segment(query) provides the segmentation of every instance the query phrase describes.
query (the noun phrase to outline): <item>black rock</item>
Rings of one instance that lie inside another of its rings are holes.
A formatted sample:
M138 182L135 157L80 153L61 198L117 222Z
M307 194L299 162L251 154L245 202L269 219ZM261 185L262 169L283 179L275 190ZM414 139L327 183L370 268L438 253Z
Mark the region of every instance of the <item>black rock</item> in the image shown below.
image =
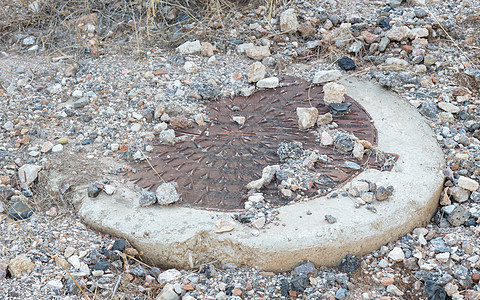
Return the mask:
M448 299L445 290L440 286L436 284L431 280L427 280L425 283L425 287L424 289L428 300L443 300Z
M87 190L88 192L88 196L92 198L94 198L98 196L100 192L100 190L96 184L90 184Z
M96 263L93 268L95 270L101 270L105 271L109 268L110 264L109 262L105 261L100 261Z
M117 251L121 251L125 250L126 246L126 240L124 239L116 239L114 243L112 249L114 251L119 250Z
M344 102L340 103L333 103L329 104L329 109L332 114L336 116L342 116L349 113L349 110L351 106L351 103L349 102Z
M30 218L33 214L33 210L29 205L22 201L17 202L11 206L7 213L9 217L16 221L23 220Z
M293 290L301 293L302 292L309 286L310 282L308 276L302 275L303 276L298 276L291 280L290 284L291 286L292 291Z
M350 70L354 70L356 67L355 63L354 62L351 58L345 56L338 60L338 64L341 69L346 71Z
M339 267L341 272L347 273L348 274L352 274L354 273L360 268L361 262L359 258L352 256L349 254L346 255L346 256L342 261Z

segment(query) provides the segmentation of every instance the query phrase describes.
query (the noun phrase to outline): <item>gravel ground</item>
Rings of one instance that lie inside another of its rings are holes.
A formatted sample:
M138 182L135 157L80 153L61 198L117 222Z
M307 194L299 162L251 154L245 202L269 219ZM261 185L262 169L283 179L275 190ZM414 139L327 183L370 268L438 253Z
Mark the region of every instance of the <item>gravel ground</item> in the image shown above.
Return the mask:
M299 1L287 7L280 6L273 22L267 24L263 8L256 5L241 6L233 15L235 19L221 31L215 22L197 26L185 36L188 41L211 42L197 46L192 44L179 49L147 46L131 51L123 50L123 40L95 45L85 50L92 54L79 59L67 56L49 56L43 51L37 31L17 33L10 43L0 44L0 208L1 244L0 269L1 295L6 299L231 299L429 299L480 299L480 245L479 241L480 193L478 189L480 150L479 94L480 74L478 67L480 41L477 31L479 24L479 1L349 1L330 0L322 3ZM105 185L128 170L130 162L149 152L158 134L180 117L207 119L204 103L217 97L252 93L254 85L248 82L249 67L255 60L243 50L246 42L269 48L267 58L259 59L266 68L266 77L286 74L312 80L317 70L338 69L344 75L359 76L376 82L398 93L420 111L434 130L447 160L445 189L440 198L438 211L429 224L363 257L346 257L340 266L332 268L314 266L307 262L288 273L263 272L252 268L223 265L214 262L187 270L165 270L143 264L140 253L123 240L96 232L83 225L76 215L71 195L77 185L98 181ZM26 185L16 169L31 164L43 167L41 171L33 170L36 180ZM300 24L296 33L281 33L297 26L293 20L282 22L280 15L288 8L293 8ZM352 58L356 69L346 71L336 62L344 55ZM87 25L78 27L91 35L106 29ZM24 214L13 221L12 207Z

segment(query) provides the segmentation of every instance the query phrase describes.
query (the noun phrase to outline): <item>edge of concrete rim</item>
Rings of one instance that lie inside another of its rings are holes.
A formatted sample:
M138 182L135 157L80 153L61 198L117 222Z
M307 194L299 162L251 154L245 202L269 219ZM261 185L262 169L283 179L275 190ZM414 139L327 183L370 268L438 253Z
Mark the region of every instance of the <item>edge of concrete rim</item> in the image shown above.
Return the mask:
M317 265L336 266L346 254L361 255L368 253L418 227L426 225L438 207L438 199L443 187L445 162L443 153L438 145L432 130L414 107L394 94L372 83L352 78L345 78L340 81L346 88L349 95L366 108L371 116L378 131L378 148L383 151L399 154L399 159L392 171L382 172L375 170L365 170L354 179L366 179L381 185L393 185L395 189L393 196L386 201L375 202L376 214L363 207L357 209L350 198L342 196L329 199L322 197L278 208L280 226L270 224L260 231L244 224L238 224L233 231L220 234L215 233L215 221L221 217L229 218L233 213L207 211L175 206L164 207L158 206L143 208L138 205L139 193L119 182L117 192L111 196L102 193L96 198L88 198L85 186L77 190L76 198L80 203L79 214L85 223L97 230L127 239L134 247L143 252L142 259L147 262L162 267L184 268L210 262L252 266L262 270L279 272L289 270L304 261L310 261ZM335 224L326 223L325 215L332 215L338 220Z

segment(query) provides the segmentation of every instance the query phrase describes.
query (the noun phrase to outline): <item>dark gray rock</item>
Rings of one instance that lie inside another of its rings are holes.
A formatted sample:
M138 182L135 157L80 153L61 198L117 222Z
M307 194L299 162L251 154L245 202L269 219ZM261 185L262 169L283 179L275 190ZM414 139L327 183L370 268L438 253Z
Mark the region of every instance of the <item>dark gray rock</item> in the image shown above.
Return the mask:
M156 195L154 192L143 191L139 200L139 202L140 206L145 207L150 206L156 203L157 202Z
M354 140L350 135L342 133L341 133L334 137L334 147L340 151L343 152L347 153L352 151L354 147Z
M290 283L291 289L298 292L303 292L309 286L310 282L309 277L307 276L298 276L294 278L293 278Z
M113 251L124 251L126 247L126 240L124 239L118 239L114 241L112 248Z
M338 60L338 64L341 69L346 71L353 70L356 68L355 62L350 58L345 56Z
M311 275L315 275L317 272L317 270L315 266L312 262L307 261L298 266L294 268L294 271L297 276L300 276L304 275L306 276Z
M447 221L453 226L459 226L463 224L467 221L470 216L470 212L465 208L462 206L456 206L454 210L446 217Z
M427 280L425 283L425 287L424 289L428 300L443 300L447 299L447 296L445 291L444 288L436 284L431 280Z
M424 101L421 105L418 111L426 117L435 118L439 111L436 104L434 102L430 101Z
M348 253L344 259L343 258L339 267L340 271L349 274L349 275L355 273L359 269L361 265L361 261L359 258L352 256Z
M18 201L11 206L7 213L9 217L16 221L23 220L30 218L33 214L33 208L23 201Z

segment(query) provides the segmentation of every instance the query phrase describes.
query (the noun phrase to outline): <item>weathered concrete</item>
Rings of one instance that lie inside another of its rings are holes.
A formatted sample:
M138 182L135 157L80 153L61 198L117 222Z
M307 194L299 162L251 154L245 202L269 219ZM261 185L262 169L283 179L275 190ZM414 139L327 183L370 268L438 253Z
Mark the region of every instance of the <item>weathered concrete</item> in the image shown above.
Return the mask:
M306 202L285 206L278 209L281 226L268 225L257 237L252 234L256 229L240 224L233 231L220 234L215 233L215 221L221 217L229 217L231 213L207 211L175 206L156 206L145 208L138 206L139 194L124 185L112 197L103 193L97 198L87 198L86 188L78 190L78 197L81 201L80 214L85 222L98 230L128 239L137 249L143 251L145 260L160 266L181 268L211 261L254 266L262 270L285 271L307 259L318 265L335 265L347 254L361 255L377 249L382 245L407 233L416 227L425 225L436 210L443 182L444 156L435 139L432 130L414 108L394 94L370 83L350 79L340 81L347 89L347 93L365 107L374 121L378 131L378 148L383 151L399 154L399 159L392 171L384 172L369 169L358 175L356 179L367 179L381 185L393 185L395 189L393 196L385 201L374 203L378 213L373 213L363 207L356 209L351 198L341 196L329 199L321 197ZM335 217L337 222L329 225L323 217L328 214ZM307 210L313 214L307 215Z

